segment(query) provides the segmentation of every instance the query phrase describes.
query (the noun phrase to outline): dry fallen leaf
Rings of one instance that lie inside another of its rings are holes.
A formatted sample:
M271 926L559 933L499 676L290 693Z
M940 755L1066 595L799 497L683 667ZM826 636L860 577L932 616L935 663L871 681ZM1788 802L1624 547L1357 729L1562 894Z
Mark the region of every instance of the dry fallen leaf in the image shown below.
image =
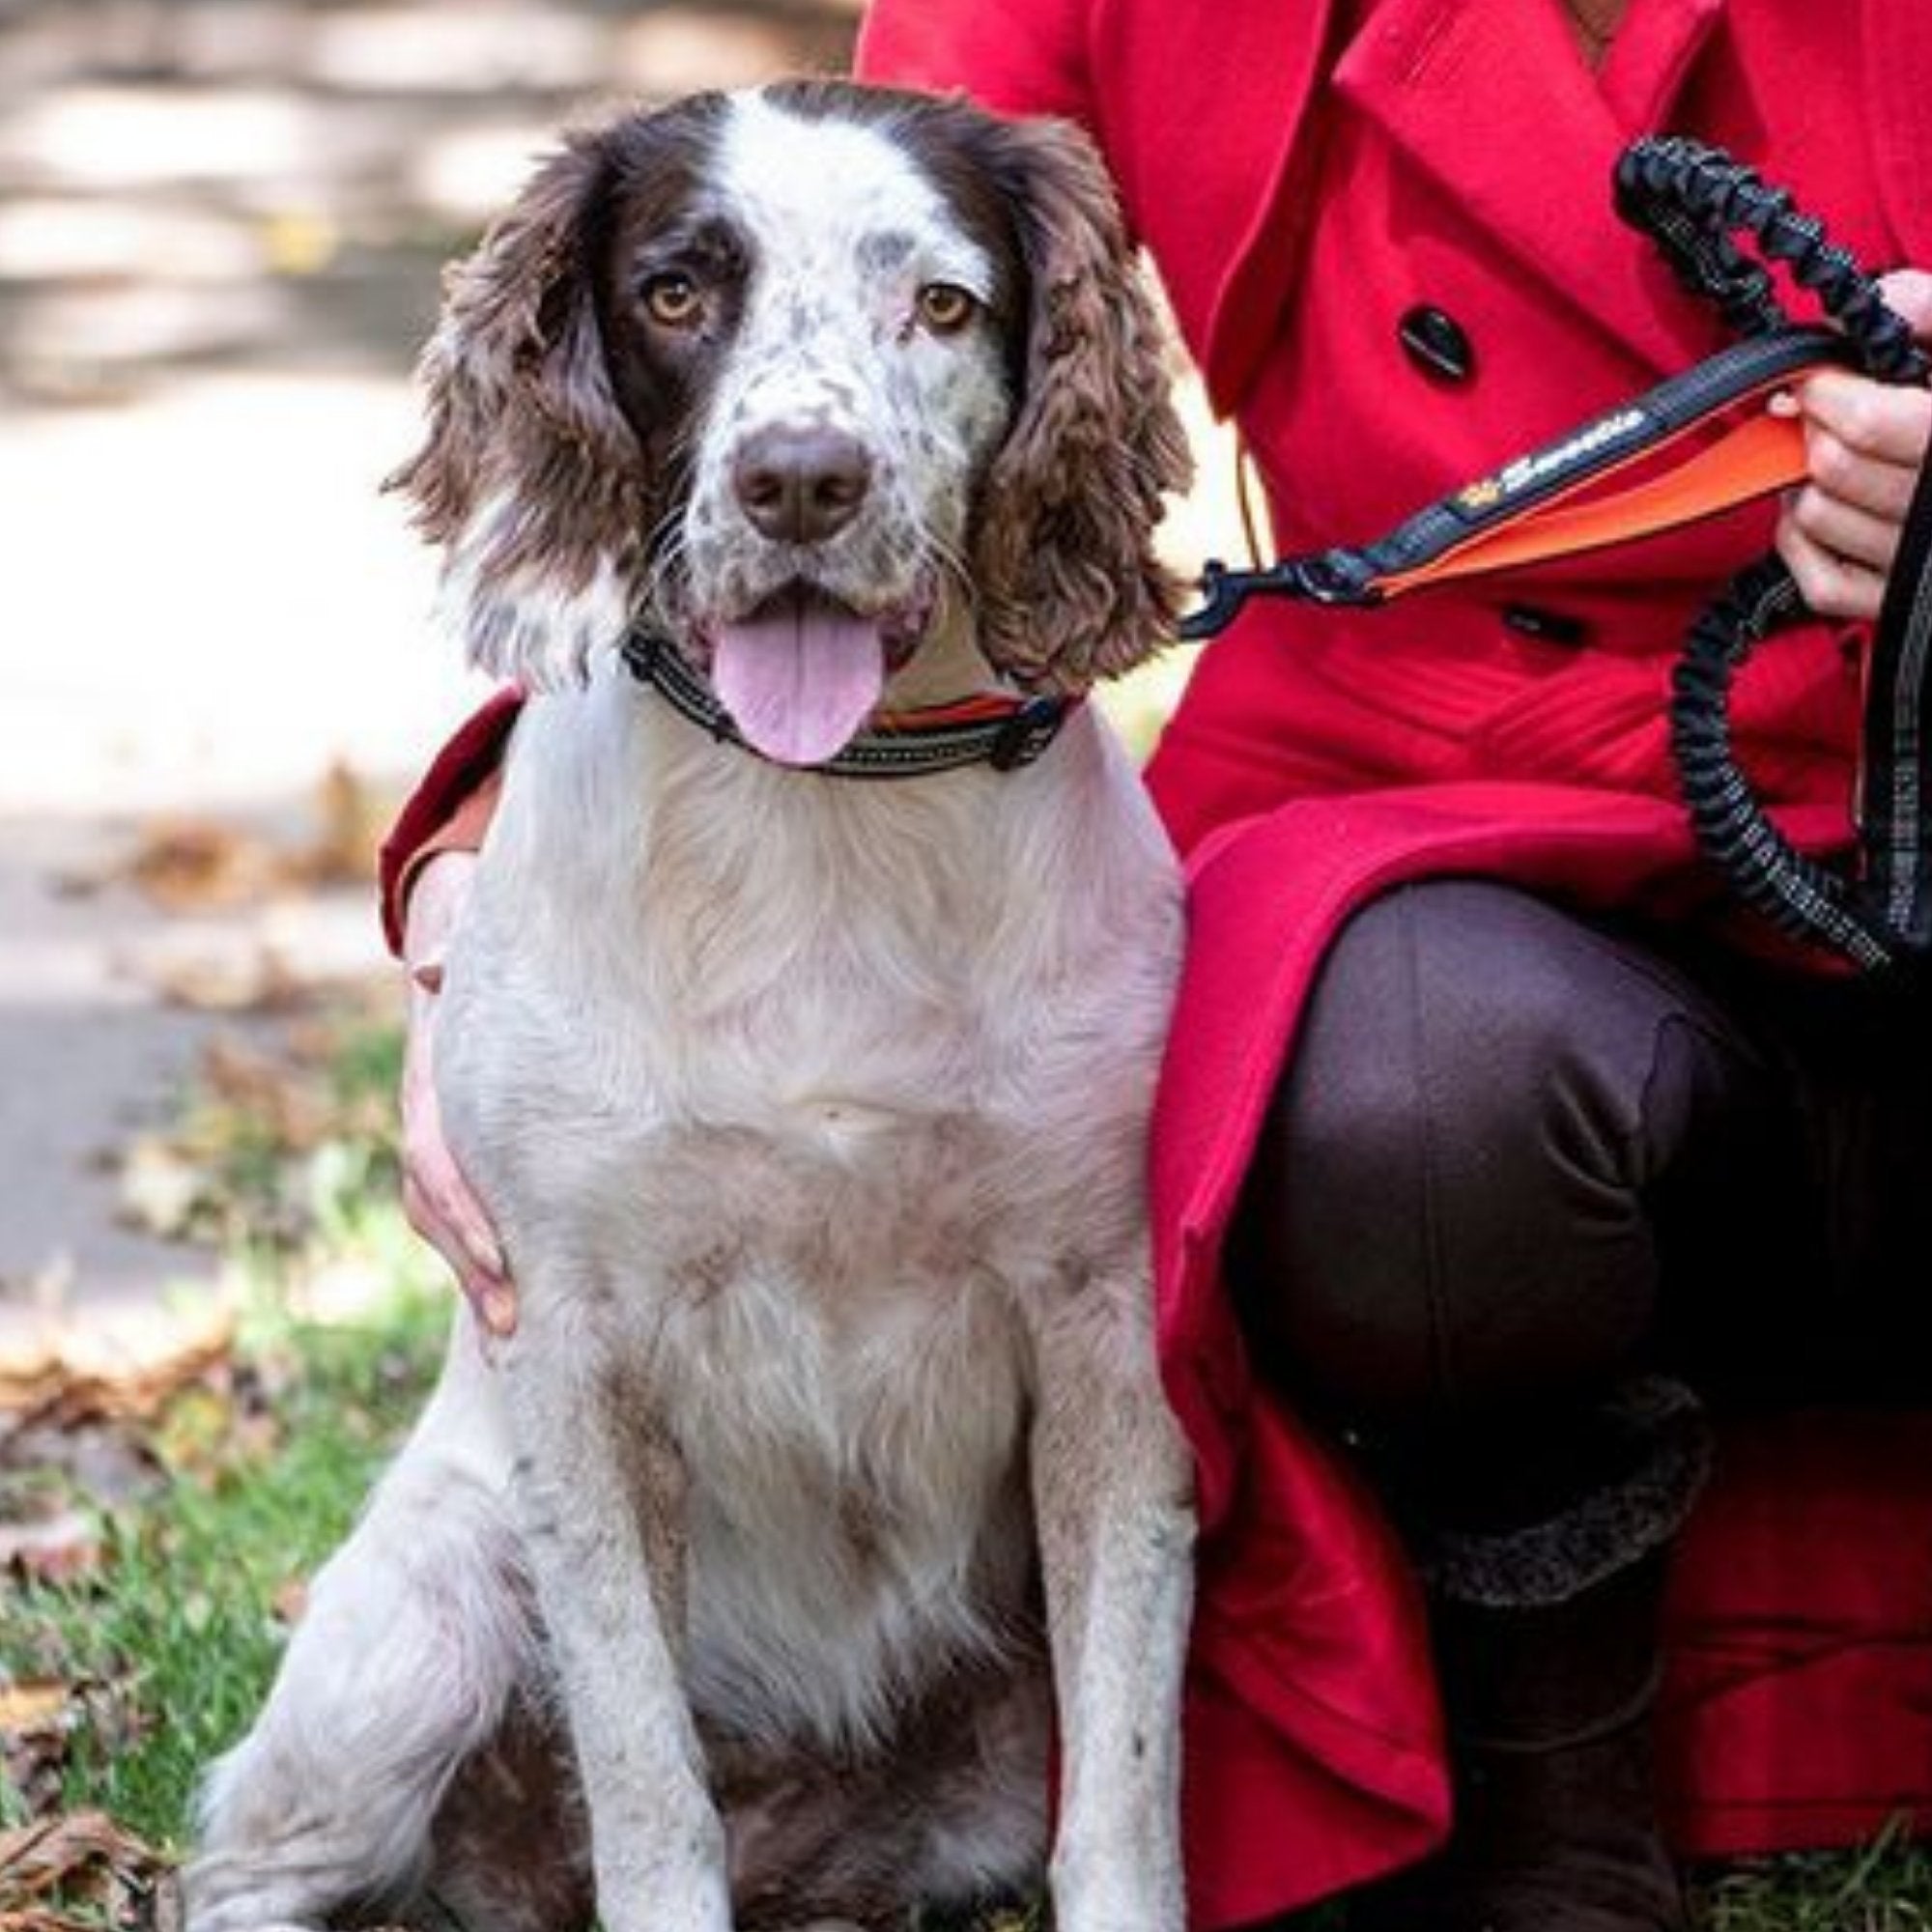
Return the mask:
M230 1034L219 1034L208 1041L201 1054L201 1076L212 1095L221 1103L244 1112L280 1148L299 1151L315 1147L331 1125L331 1109L314 1075L313 1064L303 1065L295 1052L266 1052Z
M283 1422L272 1408L252 1401L235 1387L236 1378L225 1375L210 1378L207 1384L184 1390L167 1407L148 1435L152 1451L172 1476L210 1483L217 1481L226 1471L258 1463L275 1451L285 1439Z
M0 1732L0 1776L14 1800L28 1817L41 1818L56 1814L62 1804L72 1719L64 1699L62 1708L39 1723ZM0 1910L10 1902L4 1874L0 1874Z
M315 989L277 946L260 943L242 948L225 947L171 956L149 955L131 967L140 979L169 1003L194 1011L259 1014L294 1011L313 996Z
M99 1567L104 1552L95 1518L71 1506L39 1520L0 1523L0 1567L31 1581L59 1583L75 1581ZM6 1727L5 1690L0 1689L0 1730Z
M57 1679L36 1679L0 1687L0 1779L28 1817L43 1817L59 1810L72 1734L80 1715L72 1685ZM4 1879L0 1879L0 1905L9 1900Z
M0 1833L0 1932L94 1932L104 1913L117 1924L153 1920L172 1912L170 1863L160 1853L119 1826L103 1812L83 1810Z
M55 1411L46 1418L21 1420L0 1412L0 1523L13 1524L44 1520L80 1495L92 1508L111 1513L153 1494L164 1478L155 1452L142 1437L148 1424L95 1418L63 1424Z
M69 895L90 894L125 880L170 914L227 911L277 894L335 885L366 886L374 876L376 853L395 802L378 794L351 765L338 759L322 774L312 793L313 836L294 844L215 817L159 814L141 825L132 850L98 866L68 871L57 883Z
M178 913L231 907L255 899L280 882L285 867L269 843L228 825L210 819L159 817L142 826L138 846L124 867L125 876L166 911Z
M10 1684L0 1683L0 1733L16 1733L37 1729L57 1719L66 1711L70 1700L70 1687L57 1681L36 1680Z
M347 762L335 761L323 776L316 788L314 805L319 830L315 840L293 860L291 874L311 885L366 884L374 877L375 854L391 812L389 802L376 797L364 780Z
M190 1237L210 1181L206 1162L193 1156L174 1136L147 1132L130 1138L114 1162L118 1170L118 1217L123 1224L168 1240Z
M0 1352L0 1416L70 1426L93 1417L134 1418L153 1416L172 1393L228 1359L235 1338L235 1313L219 1300L202 1300L174 1309L144 1307L62 1317L10 1342Z

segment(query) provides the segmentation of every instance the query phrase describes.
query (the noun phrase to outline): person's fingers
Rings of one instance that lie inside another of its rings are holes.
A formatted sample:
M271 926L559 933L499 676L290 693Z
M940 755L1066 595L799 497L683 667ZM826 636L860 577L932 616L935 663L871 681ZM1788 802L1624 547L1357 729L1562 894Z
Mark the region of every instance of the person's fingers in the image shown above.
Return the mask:
M505 1337L515 1332L518 1317L516 1291L488 1211L463 1175L444 1139L433 1075L434 1043L445 949L467 904L476 864L473 853L446 851L432 857L413 885L407 915L404 951L412 984L401 1085L403 1200L409 1223L448 1264L478 1321L490 1336Z
M472 1306L477 1306L484 1324L489 1333L498 1339L507 1339L515 1333L518 1325L518 1302L514 1285L504 1276L482 1285L479 1290L480 1301L472 1294Z
M1932 434L1932 390L1883 383L1844 370L1828 368L1796 384L1795 392L1807 431L1807 464L1814 480L1838 494L1852 494L1860 475L1899 470L1909 479L1917 472ZM1887 509L1885 502L1867 502L1866 507Z
M1932 338L1932 273L1917 269L1904 269L1889 272L1879 279L1878 286L1885 302L1905 321L1915 335L1920 338Z
M446 1158L431 1166L424 1187L429 1209L448 1241L457 1248L460 1262L468 1271L487 1283L507 1284L507 1267L488 1217L454 1164Z
M407 1174L403 1185L404 1209L412 1227L447 1264L477 1319L493 1334L505 1338L517 1328L517 1295L486 1220L467 1212L458 1199Z
M1778 524L1776 544L1810 608L1824 617L1860 621L1875 620L1932 433L1932 393L1921 387L1884 384L1848 370L1827 369L1771 399L1774 413L1803 419L1808 483L1786 499ZM1905 269L1881 279L1881 294L1918 336L1932 339L1932 273Z
M1798 526L1812 543L1843 562L1884 575L1889 573L1901 540L1901 525L1885 517L1872 514L1811 486L1796 492L1787 508Z
M1877 618L1886 585L1883 575L1833 553L1807 534L1798 521L1794 506L1787 505L1779 520L1775 545L1795 580L1807 607L1822 617L1847 621L1868 621Z
M403 1203L410 1225L447 1262L478 1319L490 1332L506 1337L517 1325L516 1293L496 1232L485 1207L460 1169L444 1139L432 1070L437 1014L435 995L419 990L412 999L401 1088Z

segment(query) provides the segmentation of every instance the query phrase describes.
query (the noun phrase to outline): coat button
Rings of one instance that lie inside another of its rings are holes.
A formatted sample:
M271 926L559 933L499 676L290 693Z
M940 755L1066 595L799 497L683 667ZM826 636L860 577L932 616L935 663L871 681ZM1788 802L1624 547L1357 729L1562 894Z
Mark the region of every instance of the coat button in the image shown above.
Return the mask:
M1398 327L1398 340L1413 363L1429 376L1447 383L1461 384L1469 380L1474 369L1474 351L1466 332L1456 320L1438 307L1420 303L1404 313Z
M1520 603L1507 603L1502 608L1502 620L1508 628L1530 638L1561 645L1577 646L1586 642L1590 636L1590 625L1586 620L1573 614Z

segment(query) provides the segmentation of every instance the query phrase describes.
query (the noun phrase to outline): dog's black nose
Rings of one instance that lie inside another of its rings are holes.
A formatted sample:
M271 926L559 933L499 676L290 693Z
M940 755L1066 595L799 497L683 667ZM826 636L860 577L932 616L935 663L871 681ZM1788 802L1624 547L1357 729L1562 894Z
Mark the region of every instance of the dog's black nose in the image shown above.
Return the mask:
M867 497L872 467L865 449L852 436L824 426L777 426L755 431L740 447L732 467L732 487L748 518L761 534L776 541L815 544L831 537L849 523Z

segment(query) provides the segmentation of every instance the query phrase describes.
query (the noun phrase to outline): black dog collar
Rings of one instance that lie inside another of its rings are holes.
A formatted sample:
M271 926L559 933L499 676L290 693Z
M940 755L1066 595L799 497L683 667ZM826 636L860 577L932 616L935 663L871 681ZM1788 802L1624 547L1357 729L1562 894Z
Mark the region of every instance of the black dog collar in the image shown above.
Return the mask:
M1044 696L1022 697L992 693L955 703L881 716L831 759L806 769L817 775L865 779L920 777L983 763L1002 773L1031 764L1051 745L1078 698ZM639 629L629 634L621 648L625 664L639 682L655 690L675 711L718 740L759 755L746 741L709 688L668 639Z

